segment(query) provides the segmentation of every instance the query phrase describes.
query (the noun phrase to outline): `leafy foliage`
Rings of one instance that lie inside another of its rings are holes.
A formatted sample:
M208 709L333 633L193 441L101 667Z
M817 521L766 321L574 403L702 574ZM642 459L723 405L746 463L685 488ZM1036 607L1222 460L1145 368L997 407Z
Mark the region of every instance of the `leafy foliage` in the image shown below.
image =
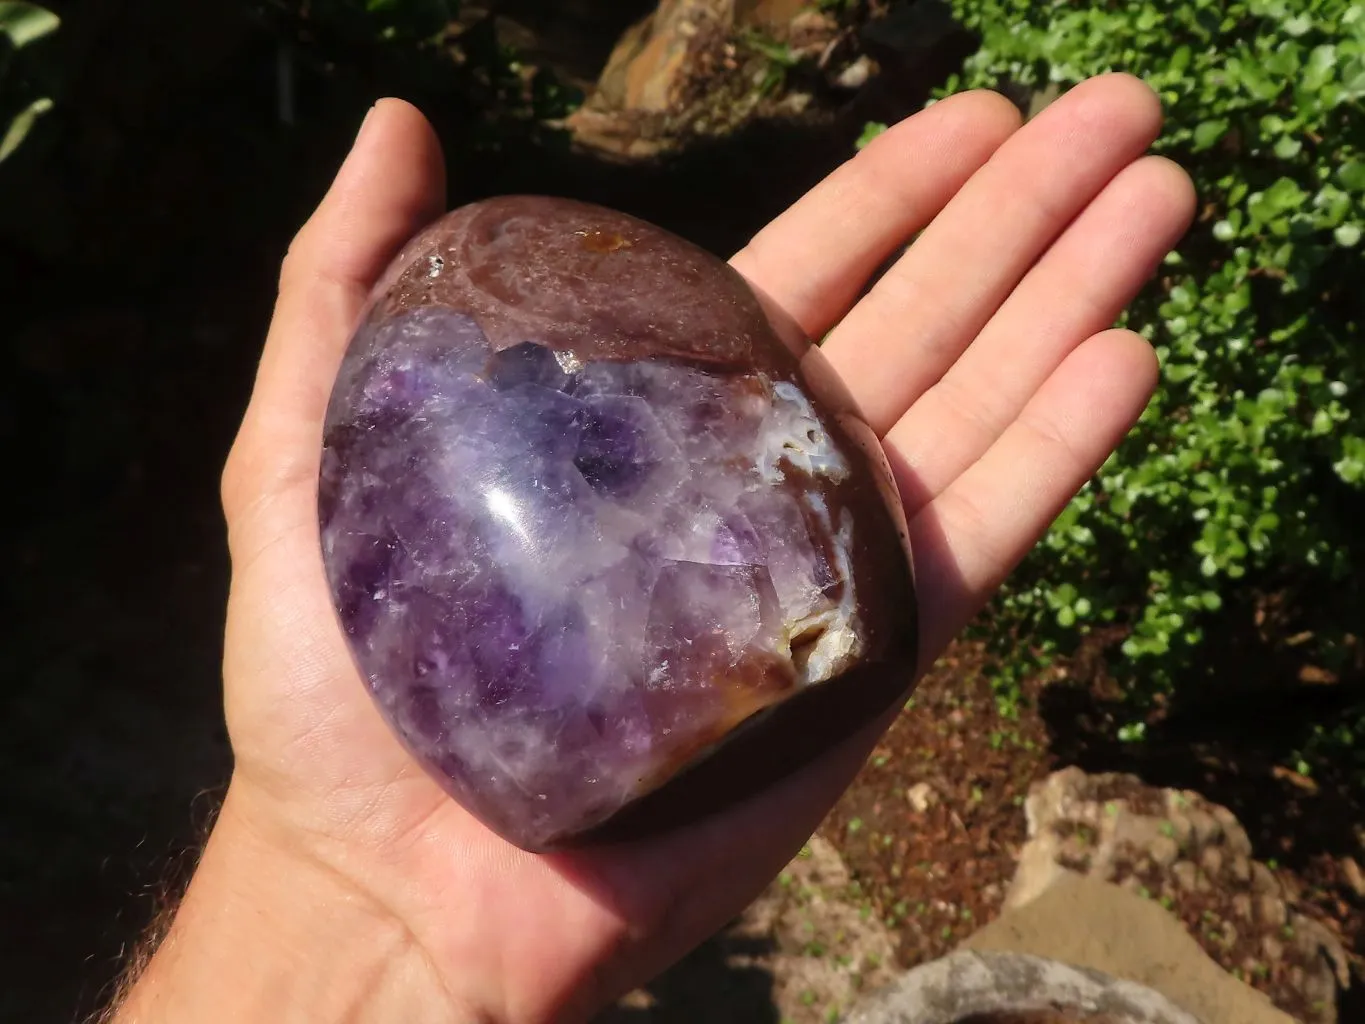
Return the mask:
M0 1L0 162L6 161L19 147L41 117L53 108L51 83L44 73L49 67L26 58L33 52L29 47L56 32L61 20L52 12L33 3Z
M1055 652L1071 650L1094 627L1113 623L1126 634L1114 666L1138 706L1196 674L1206 633L1225 606L1246 607L1246 594L1285 587L1328 592L1350 578L1365 479L1365 349L1362 336L1365 207L1365 7L1352 0L953 0L958 17L981 37L981 47L945 91L982 86L1021 91L1068 85L1113 69L1138 74L1160 93L1169 120L1157 147L1194 175L1203 209L1198 223L1125 317L1156 346L1164 372L1159 393L1123 447L1069 507L1009 585L991 628L1002 660L1001 695L1011 698L1016 680ZM1344 657L1343 632L1318 623L1313 636L1326 667Z

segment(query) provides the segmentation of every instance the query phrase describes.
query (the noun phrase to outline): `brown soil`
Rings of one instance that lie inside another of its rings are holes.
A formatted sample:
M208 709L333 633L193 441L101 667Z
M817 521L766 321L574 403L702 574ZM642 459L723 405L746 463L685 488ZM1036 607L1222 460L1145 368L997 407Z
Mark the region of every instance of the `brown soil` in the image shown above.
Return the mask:
M1026 834L1022 806L1030 784L1050 771L1046 729L1036 716L1011 722L1000 719L986 679L979 673L980 654L968 645L959 645L929 674L850 789L822 826L821 832L836 843L880 915L901 936L900 959L907 967L945 954L980 924L997 915Z

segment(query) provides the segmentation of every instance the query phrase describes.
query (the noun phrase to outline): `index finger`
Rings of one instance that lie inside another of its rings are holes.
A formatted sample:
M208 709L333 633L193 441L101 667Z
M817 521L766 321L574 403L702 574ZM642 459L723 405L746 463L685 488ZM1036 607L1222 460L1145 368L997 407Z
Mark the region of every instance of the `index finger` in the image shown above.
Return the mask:
M900 122L830 174L788 210L763 229L730 261L737 270L796 320L809 337L820 338L849 310L874 272L933 218L1020 125L1020 114L1013 104L995 92L973 91L952 96Z

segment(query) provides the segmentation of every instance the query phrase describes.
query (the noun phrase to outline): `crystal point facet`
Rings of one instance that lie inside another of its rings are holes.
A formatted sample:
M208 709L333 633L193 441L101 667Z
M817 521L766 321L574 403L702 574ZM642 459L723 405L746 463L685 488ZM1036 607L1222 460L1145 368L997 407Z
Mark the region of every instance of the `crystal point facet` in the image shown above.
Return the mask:
M807 761L886 708L904 691L914 667L914 597L902 516L878 445L811 345L724 262L657 228L612 211L564 200L511 196L468 206L445 216L412 240L385 275L342 363L327 416L319 504L324 561L338 615L359 668L386 719L416 758L457 800L507 839L530 850L668 828L758 790Z

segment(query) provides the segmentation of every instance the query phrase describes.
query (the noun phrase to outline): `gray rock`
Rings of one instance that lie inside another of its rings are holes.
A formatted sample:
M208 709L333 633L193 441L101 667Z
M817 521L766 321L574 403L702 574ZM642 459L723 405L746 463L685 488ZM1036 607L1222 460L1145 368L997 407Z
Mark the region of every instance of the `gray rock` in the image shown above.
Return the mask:
M1026 953L1104 972L1160 991L1170 1001L1205 1024L1292 1024L1292 1019L1274 1007L1267 997L1224 971L1172 915L1155 902L1104 882L1071 874L1028 905L1008 911L970 936L962 946L973 951Z
M1224 851L1218 847L1206 845L1202 850L1200 856L1200 863L1203 869L1208 876L1215 879L1221 876L1224 862Z
M1103 1015L1114 1024L1202 1024L1153 989L1101 973L1028 954L959 952L909 971L892 985L865 998L847 1019L845 1024L954 1024L986 1014L1025 1013L1056 1009Z
M1208 885L1200 886L1201 878L1198 868L1195 864L1189 861L1182 861L1171 867L1171 874L1178 886L1186 892L1193 892L1201 888L1206 888Z

